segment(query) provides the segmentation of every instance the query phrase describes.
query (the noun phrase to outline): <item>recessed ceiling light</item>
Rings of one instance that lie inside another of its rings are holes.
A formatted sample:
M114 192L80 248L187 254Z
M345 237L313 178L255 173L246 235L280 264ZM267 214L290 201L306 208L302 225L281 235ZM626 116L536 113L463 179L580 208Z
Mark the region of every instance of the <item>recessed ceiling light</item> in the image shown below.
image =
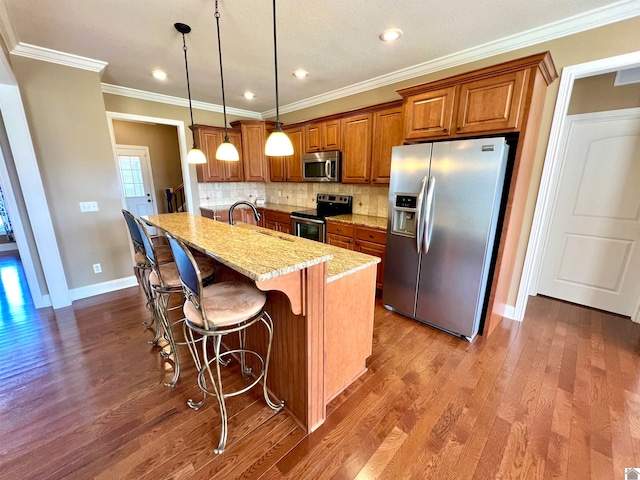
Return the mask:
M402 30L398 29L389 29L380 34L379 37L382 41L392 41L396 40L401 37L403 33Z
M166 72L159 70L155 70L152 72L152 76L157 79L160 80L166 80L167 76Z
M244 93L244 97L249 100L255 98L255 94L249 91L248 91Z
M306 71L301 69L296 71L292 74L298 78L304 78L308 76L310 74Z

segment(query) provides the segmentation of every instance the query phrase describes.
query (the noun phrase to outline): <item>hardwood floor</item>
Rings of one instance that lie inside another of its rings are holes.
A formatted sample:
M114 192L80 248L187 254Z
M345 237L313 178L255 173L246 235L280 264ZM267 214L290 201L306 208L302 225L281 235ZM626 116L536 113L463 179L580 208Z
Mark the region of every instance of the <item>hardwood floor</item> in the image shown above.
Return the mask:
M136 479L145 478L379 479L624 478L624 467L640 467L640 326L624 318L541 297L532 298L523 324L505 320L490 339L478 338L472 345L376 306L373 354L368 361L369 371L331 403L326 423L307 437L285 412L274 416L256 391L228 400L231 415L228 446L223 456L212 453L220 431L216 405L212 398L197 412L186 406L186 399L199 396L188 352L182 349L184 370L174 390L161 385L173 372L148 343L153 334L140 323L148 318L139 289L133 288L76 302L64 310L35 309L21 288L27 289L19 264L6 255L0 256L0 479L64 478ZM232 370L226 378L230 383L243 381Z

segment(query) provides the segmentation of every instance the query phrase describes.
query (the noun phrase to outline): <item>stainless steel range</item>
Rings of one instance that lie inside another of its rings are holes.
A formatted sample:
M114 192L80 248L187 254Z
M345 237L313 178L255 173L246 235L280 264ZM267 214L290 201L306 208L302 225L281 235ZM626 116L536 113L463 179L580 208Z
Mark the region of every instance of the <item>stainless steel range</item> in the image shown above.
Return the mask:
M352 196L346 195L324 194L317 194L317 208L315 209L293 212L291 215L291 226L292 234L301 237L325 243L326 241L326 217L352 213Z

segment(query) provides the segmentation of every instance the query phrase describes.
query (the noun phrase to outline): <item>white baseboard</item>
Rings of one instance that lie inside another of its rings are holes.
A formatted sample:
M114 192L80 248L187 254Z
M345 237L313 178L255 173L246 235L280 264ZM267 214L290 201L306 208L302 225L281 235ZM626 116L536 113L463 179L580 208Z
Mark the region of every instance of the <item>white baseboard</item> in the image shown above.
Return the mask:
M13 242L9 243L4 243L0 244L0 252L11 251L18 250L17 243Z
M506 305L505 308L503 317L506 318L513 320L520 321L522 320L517 320L516 315L516 310L515 306Z
M114 291L125 288L127 288L138 285L137 278L133 275L131 276L122 278L72 289L69 292L72 301L97 295Z

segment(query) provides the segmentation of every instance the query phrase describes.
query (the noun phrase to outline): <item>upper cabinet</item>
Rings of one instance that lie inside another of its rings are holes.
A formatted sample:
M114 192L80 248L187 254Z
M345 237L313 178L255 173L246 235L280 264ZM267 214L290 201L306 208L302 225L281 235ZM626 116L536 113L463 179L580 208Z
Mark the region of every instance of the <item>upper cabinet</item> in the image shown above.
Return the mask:
M520 132L523 127L523 120L528 109L537 78L542 77L548 85L555 77L556 73L548 53L532 56L424 84L397 90L403 98L404 116L404 139L409 142L462 136Z
M370 178L373 114L368 114L358 115L342 119L342 183L370 183Z
M403 144L403 111L401 107L394 107L375 112L373 115L373 128L371 162L371 184L388 184L390 179L392 148Z
M304 134L302 126L294 128L282 128L291 141L295 152L290 156L268 157L269 161L270 180L273 182L303 182L302 171L301 156L304 151Z
M458 87L455 86L447 88L434 90L409 96L405 101L406 114L404 127L405 137L407 140L427 138L437 136L448 135L451 131L455 97Z
M304 134L305 152L310 153L324 151L339 150L341 147L341 123L340 119L326 121L311 124L304 126Z
M199 182L212 182L243 181L243 161L241 135L240 130L228 129L229 140L238 150L240 154L240 161L236 162L220 161L215 159L215 154L219 146L224 140L224 128L220 127L213 127L201 125L194 125L192 130L195 137L197 146L201 149L207 159L207 163L203 165L197 165L197 177Z
M244 173L244 180L248 182L264 182L269 179L268 162L265 154L266 134L267 125L266 122L257 120L241 120L230 123L235 128L239 128L242 135L242 158Z

